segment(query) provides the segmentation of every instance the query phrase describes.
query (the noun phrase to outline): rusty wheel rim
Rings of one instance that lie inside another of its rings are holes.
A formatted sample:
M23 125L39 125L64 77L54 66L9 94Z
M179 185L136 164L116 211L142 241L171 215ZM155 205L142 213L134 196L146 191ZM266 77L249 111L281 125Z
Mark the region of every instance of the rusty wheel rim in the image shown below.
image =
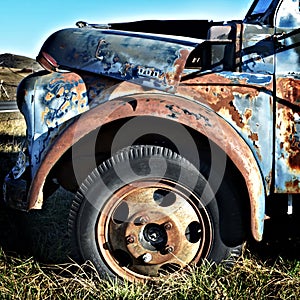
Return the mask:
M198 262L200 258L206 258L209 253L213 237L213 231L208 211L201 203L201 199L184 187L176 183L154 179L135 182L125 186L116 192L106 203L99 216L97 227L97 242L102 259L113 272L119 276L134 281L153 278L178 271Z

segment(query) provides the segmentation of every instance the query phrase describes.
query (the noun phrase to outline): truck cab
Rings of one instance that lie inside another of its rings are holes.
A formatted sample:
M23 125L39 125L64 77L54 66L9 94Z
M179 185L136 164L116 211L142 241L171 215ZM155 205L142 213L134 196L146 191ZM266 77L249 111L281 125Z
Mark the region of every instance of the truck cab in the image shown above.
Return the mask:
M75 28L63 29L51 35L44 43L36 60L46 69L28 76L18 87L18 105L25 118L27 126L26 142L13 169L6 177L3 189L5 202L11 207L22 210L42 209L45 199L59 187L74 193L74 199L70 212L70 233L83 259L92 261L101 275L111 277L125 277L132 281L153 278L162 273L180 270L191 264L199 264L204 257L218 263L228 258L234 259L240 254L241 246L251 235L258 241L262 240L265 220L270 217L268 207L275 205L278 198L285 199L287 214L293 214L293 201L299 199L300 187L300 136L299 25L300 21L299 0L254 0L244 19L219 22L203 20L151 20L126 23L92 24L80 21Z

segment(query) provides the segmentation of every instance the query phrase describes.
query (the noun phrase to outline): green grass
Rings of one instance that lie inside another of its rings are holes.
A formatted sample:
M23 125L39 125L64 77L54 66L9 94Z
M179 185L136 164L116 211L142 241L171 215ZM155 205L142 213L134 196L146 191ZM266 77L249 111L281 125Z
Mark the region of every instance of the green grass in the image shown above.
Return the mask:
M242 257L232 269L227 269L222 266L215 266L205 262L200 268L190 268L180 275L176 275L143 284L118 283L101 280L95 270L89 263L80 266L69 259L70 245L67 234L67 217L72 195L60 188L53 196L46 201L44 209L40 211L32 211L28 213L17 212L0 205L0 299L157 299L300 299L300 282L299 237L287 230L282 219L276 228L271 222L266 224L267 236L261 244L252 243L247 246ZM25 134L25 127L24 122L19 114L0 114L0 164L1 170L0 183L1 187L4 176L12 166ZM299 224L295 222L296 233Z

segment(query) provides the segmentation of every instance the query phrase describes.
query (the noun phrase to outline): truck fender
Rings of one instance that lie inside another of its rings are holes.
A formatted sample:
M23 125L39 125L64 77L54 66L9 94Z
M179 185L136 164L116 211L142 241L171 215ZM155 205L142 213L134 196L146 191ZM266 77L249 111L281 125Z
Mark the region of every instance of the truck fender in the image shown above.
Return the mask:
M88 111L84 113L62 133L48 150L33 179L28 193L29 209L41 208L43 201L43 188L46 178L53 166L57 163L61 156L77 142L91 132L104 125L121 118L148 116L172 120L192 128L207 137L224 151L238 168L245 180L250 200L251 212L251 230L254 238L258 241L262 240L265 212L265 189L260 170L254 155L249 147L239 134L223 119L211 110L198 102L189 100L183 97L157 92L134 93L134 85L129 83L124 83L123 88L115 90L114 95L108 93L107 99ZM136 92L140 92L143 88L136 86ZM114 99L107 100L115 95Z

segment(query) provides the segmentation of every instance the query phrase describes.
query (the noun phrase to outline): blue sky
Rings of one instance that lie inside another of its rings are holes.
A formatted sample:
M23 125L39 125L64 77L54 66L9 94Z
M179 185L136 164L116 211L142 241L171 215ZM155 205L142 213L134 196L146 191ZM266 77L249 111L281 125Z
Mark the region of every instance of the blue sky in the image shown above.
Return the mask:
M92 23L100 23L117 22L147 19L198 19L219 20L242 19L253 0L186 0L182 1L172 0L94 0L16 0L14 1L6 0L1 2L0 29L1 36L0 49L0 54L7 53L22 55L35 58L38 53L40 48L47 37L56 30L68 27L74 27L77 21L82 20Z

